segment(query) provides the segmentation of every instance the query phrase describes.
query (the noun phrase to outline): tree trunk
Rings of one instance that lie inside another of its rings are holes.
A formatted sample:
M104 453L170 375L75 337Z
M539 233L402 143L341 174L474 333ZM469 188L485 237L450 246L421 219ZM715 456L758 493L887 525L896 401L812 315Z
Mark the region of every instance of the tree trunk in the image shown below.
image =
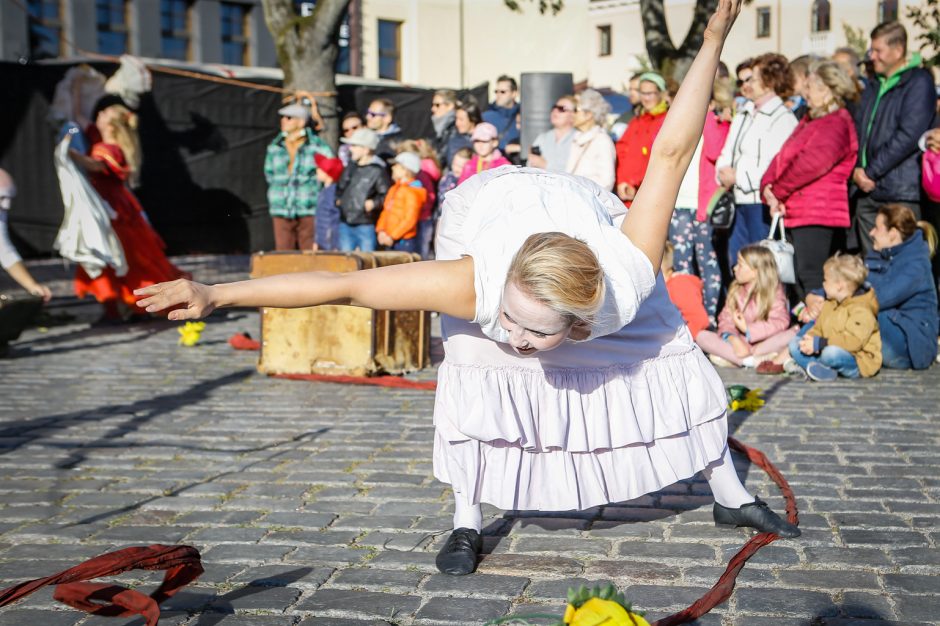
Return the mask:
M284 85L286 89L336 93L334 64L338 55L338 34L342 19L351 0L318 0L311 16L303 17L296 14L292 0L263 0L265 20L274 40L279 63L284 73ZM325 126L319 135L335 150L338 146L339 128L337 98L332 96L316 96L316 103Z
M717 7L718 0L697 0L691 25L681 46L676 49L669 32L665 11L664 0L640 0L641 21L643 25L647 52L652 66L665 76L681 82L703 42L704 31L711 15Z

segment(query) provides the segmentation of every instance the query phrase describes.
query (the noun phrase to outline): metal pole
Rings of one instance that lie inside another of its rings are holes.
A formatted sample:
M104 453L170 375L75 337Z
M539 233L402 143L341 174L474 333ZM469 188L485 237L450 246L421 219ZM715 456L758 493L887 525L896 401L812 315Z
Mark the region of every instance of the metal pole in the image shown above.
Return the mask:
M782 40L781 35L782 23L783 21L781 0L777 0L777 53L780 54L782 53L781 46Z
M465 52L464 29L464 0L459 0L459 61L460 65L459 72L461 89L466 88L465 71Z

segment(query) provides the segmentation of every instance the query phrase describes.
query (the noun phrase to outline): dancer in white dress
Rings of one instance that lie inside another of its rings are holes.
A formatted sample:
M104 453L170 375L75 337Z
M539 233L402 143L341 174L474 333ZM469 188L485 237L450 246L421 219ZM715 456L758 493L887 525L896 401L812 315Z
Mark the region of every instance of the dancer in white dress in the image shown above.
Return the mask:
M442 313L446 358L440 369L435 409L434 474L453 487L455 498L454 530L436 560L440 571L454 575L472 573L482 546L480 502L488 502L505 509L567 510L632 499L703 471L715 497L715 523L750 527L792 538L801 533L746 491L738 479L727 446L726 399L722 383L689 334L657 276L678 187L700 137L720 51L743 0L721 0L707 27L704 43L686 77L654 145L645 182L627 215L617 198L583 178L508 167L475 176L448 195L438 237L439 260L344 274L310 272L211 286L181 280L141 289L139 305L150 311L181 307L169 313L169 319L195 319L221 306L299 307L336 302L389 310L435 310Z

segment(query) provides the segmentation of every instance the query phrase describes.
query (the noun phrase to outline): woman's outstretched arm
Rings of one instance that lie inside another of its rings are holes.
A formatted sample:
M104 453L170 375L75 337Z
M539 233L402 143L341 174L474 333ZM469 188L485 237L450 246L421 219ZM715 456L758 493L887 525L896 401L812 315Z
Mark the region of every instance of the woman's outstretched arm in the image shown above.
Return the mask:
M135 294L141 298L137 304L150 312L171 310L167 317L172 320L198 319L221 307L263 307L296 308L327 304L345 304L385 310L432 310L463 319L473 319L475 312L473 260L468 256L455 261L432 261L395 265L349 273L311 272L285 274L245 281L215 285L205 285L186 280L162 283L136 290Z
M659 271L670 220L674 210L679 187L701 135L723 44L741 8L743 0L720 0L717 10L710 19L705 31L703 44L684 79L652 148L650 162L642 185L622 224L622 230L630 239L650 260L655 272Z

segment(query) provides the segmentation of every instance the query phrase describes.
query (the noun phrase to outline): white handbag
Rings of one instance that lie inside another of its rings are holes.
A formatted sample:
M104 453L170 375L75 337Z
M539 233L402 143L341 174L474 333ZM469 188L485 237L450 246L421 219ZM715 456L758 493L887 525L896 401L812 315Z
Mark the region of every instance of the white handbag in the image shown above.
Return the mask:
M772 219L768 238L761 241L759 245L770 250L775 258L781 282L789 284L795 283L794 255L794 248L786 239L784 221L780 215L775 215ZM778 240L775 235L779 223L780 238Z

